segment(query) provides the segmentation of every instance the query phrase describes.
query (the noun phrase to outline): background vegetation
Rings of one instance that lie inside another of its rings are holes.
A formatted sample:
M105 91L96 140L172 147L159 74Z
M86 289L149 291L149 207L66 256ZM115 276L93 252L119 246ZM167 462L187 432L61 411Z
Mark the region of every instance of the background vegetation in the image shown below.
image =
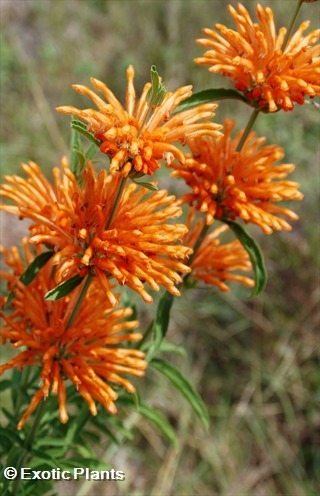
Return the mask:
M292 208L301 216L291 232L262 236L257 229L251 229L263 248L270 277L265 294L250 301L247 291L233 287L231 294L226 295L207 287L186 294L174 303L169 338L184 349L174 360L198 389L209 408L211 417L210 435L206 434L184 401L159 377L150 372L142 386L144 399L164 412L177 429L180 445L178 450L168 446L159 433L137 415L129 415L126 421L134 426L134 438L119 449L109 448L102 436L96 448L100 459L125 472L127 480L118 484L93 482L78 486L69 483L57 488L60 494L95 495L165 496L169 495L234 496L312 496L320 490L316 445L319 440L319 390L317 386L317 338L319 287L317 276L319 243L318 212L319 190L318 109L310 103L291 112L260 116L255 129L268 137L268 143L276 143L285 149L286 161L298 164L291 178L299 182L306 199ZM0 0L2 29L1 34L1 173L17 173L21 162L32 159L49 172L68 150L69 120L57 114L53 108L65 104L84 105L84 101L71 88L72 83L88 84L91 75L105 81L123 99L125 84L125 69L130 62L135 66L137 90L149 79L150 66L155 63L169 90L185 84L193 84L195 91L229 84L193 63L193 58L203 53L194 41L204 26L210 27L216 22L231 24L224 0ZM215 121L222 121L225 115L236 118L239 126L246 124L250 110L240 103L228 104L222 101ZM27 231L18 221L2 217L2 241L7 247ZM278 26L287 25L297 0L274 0L269 3L275 11ZM319 2L303 6L298 22L308 18L316 20L319 13ZM154 308L140 303L142 330ZM160 178L161 186L170 188L172 183L166 170ZM243 1L253 14L255 1Z

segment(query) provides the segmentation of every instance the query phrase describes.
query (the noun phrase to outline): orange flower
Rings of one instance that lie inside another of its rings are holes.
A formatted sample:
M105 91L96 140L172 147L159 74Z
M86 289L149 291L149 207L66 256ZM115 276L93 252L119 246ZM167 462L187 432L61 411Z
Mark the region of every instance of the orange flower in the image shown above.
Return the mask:
M139 350L122 348L122 343L139 341L143 336L139 333L132 332L138 325L137 321L120 321L133 313L130 308L112 311L97 280L92 282L83 304L72 325L68 328L68 323L80 290L78 287L72 295L53 303L44 299L44 295L52 286L51 272L53 267L50 262L42 269L32 283L27 288L17 279L21 269L21 260L16 257L16 252L1 249L6 256L6 263L15 270L15 296L11 303L14 309L10 317L3 315L4 325L0 332L3 341L9 340L14 348L24 348L19 354L0 367L0 375L8 369L16 368L20 369L34 365L41 368L42 385L32 398L29 406L18 424L18 429L22 428L30 414L36 409L40 402L51 394L57 394L60 413L60 420L64 423L68 421L66 406L66 392L65 383L69 380L88 404L90 412L94 415L98 414L95 401L99 401L110 414L115 414L117 410L114 403L118 395L110 384L124 387L130 393L135 392L135 387L121 374L130 374L141 378L147 365L144 360L145 354ZM27 247L27 261L32 258L29 247Z
M165 190L146 195L147 189L131 184L125 189L113 219L112 212L121 179L118 175L108 175L103 169L96 177L90 163L84 171L84 188L80 187L64 158L62 178L59 169L53 169L55 184L51 185L42 174L38 166L33 161L21 166L30 178L26 179L15 176L4 176L8 184L2 186L0 194L14 201L16 206L1 204L0 208L21 218L29 218L34 222L30 227L31 243L49 245L57 252L52 259L57 268L55 278L56 285L77 274L84 276L90 271L95 275L106 293L112 305L116 305L117 301L111 289L109 278L115 278L121 285L126 284L140 294L146 302L152 302L152 298L144 287L144 282L148 283L152 289L158 291L160 284L175 296L180 294L174 283L181 282L181 274L191 271L183 262L193 250L176 243L183 237L187 230L186 226L181 224L167 224L168 219L179 217L182 213L173 196L169 196Z
M304 31L309 27L310 21L303 22L295 33L284 47L286 28L282 27L277 35L272 10L268 7L264 8L258 3L257 8L258 23L253 23L250 14L240 2L236 9L229 5L229 11L235 22L237 31L232 30L221 24L216 24L216 28L221 34L213 30L205 28L203 32L208 38L198 39L197 43L210 49L202 57L194 60L201 65L210 65L209 71L219 73L232 79L235 83L236 88L244 93L246 97L255 108L267 108L269 112L273 112L281 108L286 111L293 109L294 103L303 104L305 96L313 97L319 94L320 87L319 82L320 71L319 60L319 45L314 45L319 37L320 30L315 30L303 37Z
M224 281L230 281L239 282L249 287L254 287L254 280L239 274L234 274L235 271L250 271L252 267L249 257L246 251L238 240L221 245L219 238L222 233L228 230L228 226L224 225L206 235L191 264L192 271L189 277L204 281L205 283L215 285L222 291L231 291ZM184 241L187 245L194 247L197 240L205 223L202 219L195 222L195 209L190 209L188 216L187 225L191 229L184 239Z
M282 218L277 215L282 214L292 220L297 220L297 215L289 209L279 206L274 203L284 200L300 200L304 197L297 189L300 184L282 179L295 168L293 164L284 164L276 165L277 161L282 159L284 155L283 150L275 145L263 146L265 138L257 139L255 133L250 133L241 151L237 153L236 149L243 133L241 130L233 140L230 135L235 123L234 121L226 120L224 137L218 141L210 137L191 140L188 143L193 155L188 157L185 165L173 164L176 170L172 173L176 177L182 177L192 189L192 193L185 194L180 201L195 204L196 208L206 214L206 222L209 226L216 219L234 219L240 216L244 221L259 225L265 233L270 234L274 230L291 230L291 226Z
M130 65L127 70L127 80L126 107L125 109L106 85L97 79L91 78L92 85L103 94L106 102L88 87L74 84L73 88L79 93L88 96L98 108L98 110L91 109L81 110L71 106L64 106L56 109L61 113L74 115L88 124L88 130L93 133L101 142L100 150L109 155L111 160L110 171L120 171L121 176L127 176L131 171L136 175L152 174L159 166L159 160L164 158L168 165L174 158L184 163L184 154L172 143L183 142L188 137L206 134L216 136L222 126L209 122L198 122L203 119L211 119L214 115L213 110L218 106L214 104L204 104L189 110L179 113L172 117L171 115L182 101L191 96L191 86L182 87L172 93L167 93L163 102L158 106L154 108L147 101L147 96L152 83L145 84L141 97L137 103L133 82L134 76L134 68Z

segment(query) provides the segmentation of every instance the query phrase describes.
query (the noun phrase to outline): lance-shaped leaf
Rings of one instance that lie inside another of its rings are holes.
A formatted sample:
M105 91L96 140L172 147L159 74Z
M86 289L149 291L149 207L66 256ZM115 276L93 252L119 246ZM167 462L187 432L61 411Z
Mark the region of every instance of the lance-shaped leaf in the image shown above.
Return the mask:
M159 301L155 320L153 322L151 331L152 333L152 341L149 349L147 353L147 360L150 360L157 352L160 346L162 341L166 335L169 323L170 317L170 313L174 298L172 294L166 291Z
M185 100L179 105L175 111L175 113L187 110L195 106L208 103L215 101L227 99L234 99L242 101L246 103L244 96L235 90L231 89L219 88L214 88L212 89L204 90L194 94L190 97Z
M85 152L84 150L81 141L79 132L79 128L81 128L81 134L87 133L85 124L80 121L76 116L72 116L71 123L71 136L70 147L71 151L70 158L70 168L75 176L78 183L82 186L83 184L83 171L86 165L87 161L93 158L97 151L97 144L96 140Z
M265 287L267 280L267 275L263 257L262 253L259 247L250 235L246 231L244 228L235 222L227 220L223 221L230 227L247 252L250 258L253 267L255 278L255 286L252 292L252 296L256 296L260 294Z
M67 295L80 284L84 278L78 275L75 276L60 284L48 292L46 293L45 298L47 300L56 301L66 296Z
M139 413L154 424L169 440L176 449L178 445L174 430L171 425L165 417L157 410L145 404L140 402L135 402L131 397L128 396L121 398L121 403L133 409Z
M168 421L159 411L152 408L144 404L140 404L138 408L138 412L153 423L169 440L176 449L178 445L174 430Z
M170 364L164 360L160 359L153 359L150 363L150 365L160 372L169 379L169 380L181 393L189 403L199 418L202 422L207 430L209 426L209 417L207 409L203 401L200 396L197 392L184 376L182 375L180 371Z
M80 136L78 132L72 125L72 123L76 123L80 122L78 118L72 115L71 120L71 127L70 148L70 167L71 171L75 174L77 171L79 160L78 152L82 152L82 147L80 139Z
M152 191L158 191L158 187L151 183L145 182L139 182L135 180L133 180L134 183L138 185L143 187Z
M34 279L39 271L47 262L53 255L55 251L50 251L42 253L35 258L27 268L24 273L20 276L19 280L26 286L28 286Z
M35 258L20 277L19 280L21 282L27 287L35 278L39 271L47 262L53 255L55 251L49 251L40 254ZM9 293L6 303L7 306L11 302L14 297L14 293L13 291Z
M98 147L100 147L101 143L98 139L96 139L92 133L88 132L85 125L81 122L77 120L78 121L72 121L71 124L71 128L73 129L84 136Z

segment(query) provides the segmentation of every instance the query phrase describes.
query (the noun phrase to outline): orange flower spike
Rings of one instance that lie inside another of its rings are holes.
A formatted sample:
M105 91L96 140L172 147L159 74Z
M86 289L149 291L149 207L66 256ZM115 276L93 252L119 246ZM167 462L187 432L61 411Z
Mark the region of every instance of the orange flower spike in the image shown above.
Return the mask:
M222 292L231 291L227 285L226 281L238 282L253 288L255 284L254 280L241 274L234 274L235 270L245 272L252 270L251 262L247 253L239 241L235 241L224 244L220 244L219 236L229 229L224 224L210 233L206 236L191 264L192 271L190 277L218 287ZM194 246L204 225L203 219L195 222L196 210L190 209L187 221L190 230L184 241L191 246Z
M134 84L134 68L130 65L127 70L127 81L126 102L125 109L107 86L97 79L91 78L91 82L95 88L102 93L106 101L102 100L93 90L81 85L72 86L77 92L90 98L99 110L90 109L80 110L71 106L65 106L56 108L60 113L74 115L88 124L88 130L93 133L101 142L100 150L110 156L110 172L119 171L122 178L132 173L152 175L160 165L159 160L164 159L167 164L171 163L173 157L183 163L185 155L176 147L176 142L183 142L189 137L207 134L217 137L222 126L208 121L214 116L215 104L200 105L193 109L171 116L180 103L192 95L192 86L181 87L172 93L166 93L162 101L155 105L148 101L148 95L152 85L147 82L140 98L137 102Z
M234 126L234 121L225 120L225 134L222 139L216 140L210 137L195 139L188 142L192 155L187 156L186 165L173 164L174 169L173 176L183 178L192 189L192 193L187 193L180 198L181 203L188 203L206 214L206 221L207 225L213 224L214 219L226 219L233 220L240 216L244 221L259 225L263 232L269 234L276 230L291 230L291 226L282 218L278 214L285 216L292 220L297 219L297 214L281 206L277 206L272 203L284 200L300 200L304 197L298 190L299 184L291 181L283 180L294 168L294 164L275 164L279 159L283 158L283 150L275 145L264 146L264 138L257 139L255 134L251 132L240 153L235 151L244 131L239 132L234 139L230 136Z
M28 208L28 197L35 197L34 189L29 190L31 178L23 179L13 187L10 198L18 203L13 212L10 206L3 204L0 208L23 218L30 218L33 222L30 227L31 243L38 245L50 245L55 252L49 263L55 266L55 281L56 285L78 274L84 276L90 272L94 273L112 305L116 305L117 299L110 284L110 279L115 278L121 285L126 284L141 295L145 301L152 302L152 298L144 286L145 281L149 282L152 288L156 290L163 286L174 294L180 294L173 284L180 280L176 270L176 261L180 262L178 271L185 274L191 269L184 263L192 250L179 244L187 228L181 224L168 225L169 220L181 216L182 212L173 195L168 195L167 191L152 193L131 183L124 191L116 212L109 226L109 221L119 185L120 175L108 175L104 170L95 175L92 165L88 163L83 175L84 187L80 188L64 158L62 174L55 172L55 183L50 192L37 191L40 200L34 210ZM22 188L25 198L22 203L20 196ZM7 198L6 190L2 188L1 194ZM38 178L42 184L42 177Z
M57 394L61 422L67 422L66 397L65 380L70 380L88 404L91 413L95 415L97 411L94 399L102 403L110 413L116 413L115 401L118 395L111 385L123 385L129 391L134 389L126 379L122 380L119 374L123 373L141 377L147 365L144 353L139 350L122 348L126 343L139 341L143 335L132 331L138 326L138 321L122 321L132 314L132 309L124 309L112 310L97 279L93 279L83 304L72 326L66 330L66 325L75 302L74 300L81 288L77 288L74 294L58 301L53 306L52 302L44 300L44 295L53 285L51 274L52 267L49 263L42 269L34 280L26 287L20 282L11 304L14 310L10 316L5 316L0 335L6 339L10 340L15 348L22 347L26 349L0 367L0 375L7 370L14 368L21 369L34 364L41 368L40 376L43 384L33 397L29 406L18 424L18 429L22 428L28 418L43 399L51 394ZM6 252L6 259L15 273L16 285L21 271L21 260L15 249ZM34 320L34 314L46 315L46 319ZM30 308L29 294L38 295L33 301ZM31 251L27 248L28 257Z
M286 111L292 110L295 103L303 104L305 96L313 97L320 94L319 78L320 74L320 44L316 45L319 38L320 30L315 30L306 35L303 34L310 25L310 21L304 21L284 46L286 28L280 28L277 35L272 11L269 7L263 8L259 3L256 9L258 24L253 23L249 13L240 2L236 8L229 5L229 12L236 24L236 31L232 30L221 24L216 24L217 31L205 28L203 32L208 37L196 40L198 44L209 49L202 57L196 58L195 62L201 65L209 65L209 71L231 78L235 83L235 88L244 93L250 105L272 112L282 109Z

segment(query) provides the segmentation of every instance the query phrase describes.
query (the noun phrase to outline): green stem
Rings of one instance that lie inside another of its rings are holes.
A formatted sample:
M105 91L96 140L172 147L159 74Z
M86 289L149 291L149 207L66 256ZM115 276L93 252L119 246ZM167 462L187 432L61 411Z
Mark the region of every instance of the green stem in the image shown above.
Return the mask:
M70 317L66 326L66 330L70 328L73 324L82 304L85 297L90 284L93 276L91 273L89 273L83 284L83 286L80 293L77 301L74 307Z
M122 196L123 191L126 183L127 177L123 177L120 182L120 183L116 196L114 203L112 207L111 213L105 228L106 231L110 226L112 222L113 221Z
M22 453L16 467L18 475L14 482L12 496L16 496L18 493L20 478L20 470L27 458L31 449L37 432L40 426L40 423L46 407L46 402L44 399L37 410L32 427L25 441Z
M304 0L298 0L298 2L288 29L283 42L283 46L282 51L284 52L285 49L289 40L292 30L298 15L301 7Z
M259 114L260 110L258 109L254 109L254 110L252 113L248 123L240 140L237 146L236 151L239 152L241 151L250 132Z

